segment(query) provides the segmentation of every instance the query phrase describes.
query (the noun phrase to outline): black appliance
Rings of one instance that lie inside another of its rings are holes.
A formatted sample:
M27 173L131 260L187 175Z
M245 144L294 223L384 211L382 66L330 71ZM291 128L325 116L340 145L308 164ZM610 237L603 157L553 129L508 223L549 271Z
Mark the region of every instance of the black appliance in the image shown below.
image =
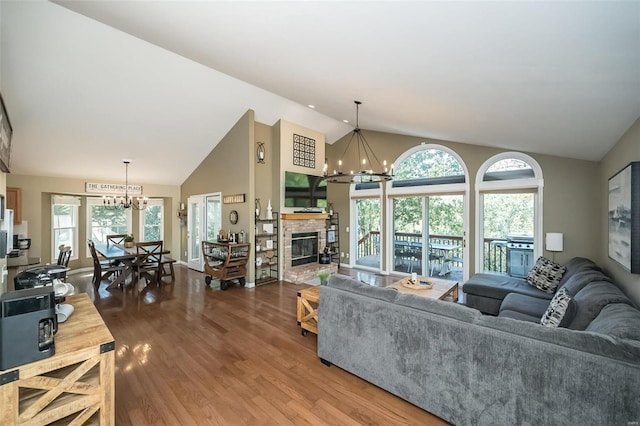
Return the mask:
M38 288L26 289L4 293L0 298L0 370L4 370L28 363L47 358L55 354L54 334L56 330L55 298L52 285Z
M513 277L526 278L534 263L533 255L534 248L533 235L522 233L511 233L507 235L507 242L506 246L507 254L507 274Z

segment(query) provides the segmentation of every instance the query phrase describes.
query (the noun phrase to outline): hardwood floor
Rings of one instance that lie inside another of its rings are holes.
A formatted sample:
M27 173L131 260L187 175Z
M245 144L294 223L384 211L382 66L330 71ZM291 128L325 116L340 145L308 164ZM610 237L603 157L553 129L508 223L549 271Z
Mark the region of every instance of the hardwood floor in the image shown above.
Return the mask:
M281 282L250 289L233 285L226 291L207 287L202 274L177 265L175 283L159 287L121 290L104 290L105 284L96 293L91 286L91 274L69 275L67 280L80 291L89 293L116 340L116 425L159 425L330 424L335 425L380 424L442 425L446 422L334 366L328 367L321 363L316 354L317 337L310 333L304 338L296 322L296 292L305 286Z

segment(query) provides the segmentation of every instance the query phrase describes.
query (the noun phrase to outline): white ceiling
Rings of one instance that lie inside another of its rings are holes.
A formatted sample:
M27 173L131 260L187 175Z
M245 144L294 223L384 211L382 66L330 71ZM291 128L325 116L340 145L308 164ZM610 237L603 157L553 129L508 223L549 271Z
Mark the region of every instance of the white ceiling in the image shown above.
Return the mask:
M181 184L246 110L253 109L259 122L272 124L281 118L325 133L330 144L352 129L340 120L354 120L353 99L361 100L360 121L361 128L599 161L640 115L640 2L340 2L64 1L1 2L1 87L14 129L13 173L117 180L123 178L122 158L131 158L130 180L142 183Z

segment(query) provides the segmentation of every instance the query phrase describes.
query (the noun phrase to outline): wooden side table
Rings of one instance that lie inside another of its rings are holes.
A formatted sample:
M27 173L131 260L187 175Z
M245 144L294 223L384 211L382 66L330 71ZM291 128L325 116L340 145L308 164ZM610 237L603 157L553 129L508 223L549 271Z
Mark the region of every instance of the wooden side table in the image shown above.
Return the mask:
M297 322L301 329L302 336L306 336L309 331L318 335L318 316L319 294L319 286L313 286L300 291L297 294Z

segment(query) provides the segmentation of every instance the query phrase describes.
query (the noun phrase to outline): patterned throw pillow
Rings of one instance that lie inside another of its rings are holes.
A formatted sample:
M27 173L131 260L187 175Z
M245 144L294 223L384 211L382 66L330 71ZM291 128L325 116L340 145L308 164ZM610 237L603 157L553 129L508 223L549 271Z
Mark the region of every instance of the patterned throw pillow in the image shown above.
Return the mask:
M563 287L555 294L546 311L543 315L540 322L541 325L549 327L556 327L560 326L564 318L569 315L570 305L573 302L571 297L566 288ZM566 324L568 321L564 321Z
M565 267L555 263L541 256L537 259L536 263L527 276L527 282L531 285L539 289L548 293L554 293L566 269Z

